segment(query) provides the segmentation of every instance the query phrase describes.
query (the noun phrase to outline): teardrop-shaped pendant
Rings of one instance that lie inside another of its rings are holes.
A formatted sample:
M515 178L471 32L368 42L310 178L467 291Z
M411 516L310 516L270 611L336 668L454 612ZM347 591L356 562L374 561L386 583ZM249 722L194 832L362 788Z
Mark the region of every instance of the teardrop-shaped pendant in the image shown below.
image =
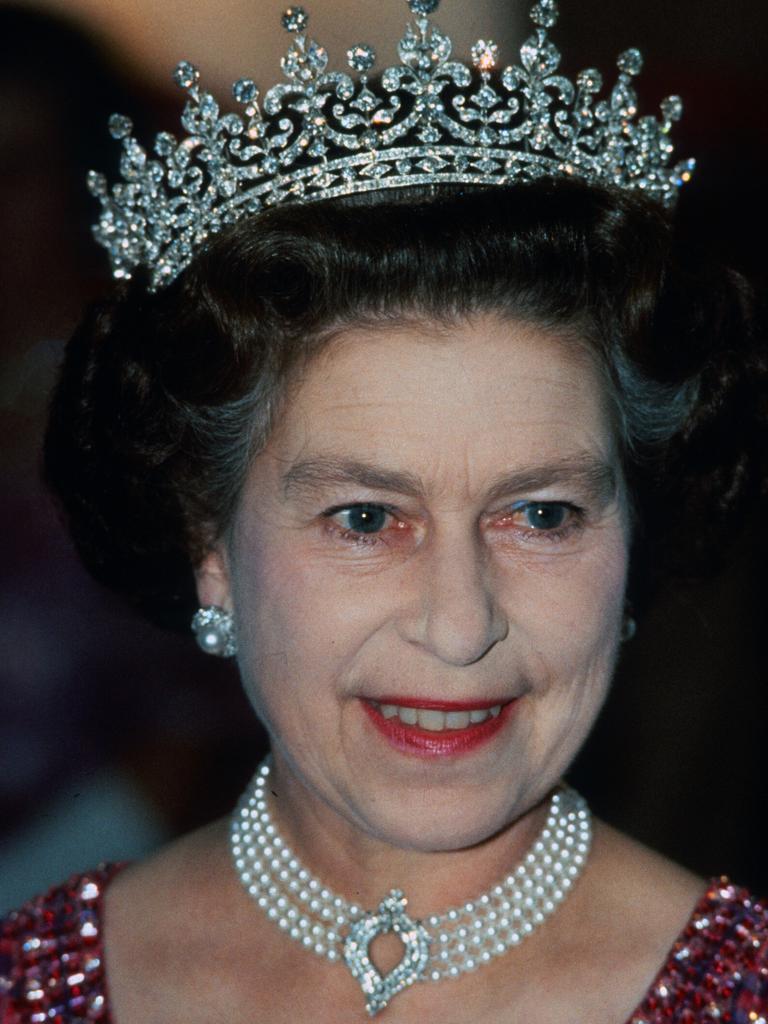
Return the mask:
M393 889L381 902L375 914L366 914L352 925L344 945L344 959L351 973L358 981L366 997L366 1009L371 1018L383 1010L394 996L417 981L422 980L429 954L430 938L425 928L406 913L407 899L400 890ZM377 937L391 932L395 933L403 943L404 949L403 957L393 970L382 976L373 963L370 956L370 946Z

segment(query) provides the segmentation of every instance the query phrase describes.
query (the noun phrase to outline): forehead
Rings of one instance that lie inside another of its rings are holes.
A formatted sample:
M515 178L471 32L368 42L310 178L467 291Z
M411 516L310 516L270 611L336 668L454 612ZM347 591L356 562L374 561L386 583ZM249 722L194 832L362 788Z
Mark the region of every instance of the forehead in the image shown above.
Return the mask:
M496 470L500 461L516 465L557 461L589 454L612 462L615 449L608 404L599 370L585 343L532 325L488 316L477 317L450 325L417 324L349 329L342 333L312 362L292 391L263 455L273 455L284 466L315 453L330 457L362 457L386 465L407 464L420 474L428 476L461 469L465 476L481 476L485 468Z

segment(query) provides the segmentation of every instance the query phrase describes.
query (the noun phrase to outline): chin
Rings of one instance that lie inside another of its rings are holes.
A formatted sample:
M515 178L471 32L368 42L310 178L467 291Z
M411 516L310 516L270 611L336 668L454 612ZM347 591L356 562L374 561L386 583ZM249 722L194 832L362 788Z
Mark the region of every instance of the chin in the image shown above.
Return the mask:
M484 842L505 829L530 809L530 805L517 799L511 785L506 785L495 794L485 787L478 796L457 796L446 791L441 794L432 787L421 789L412 788L397 799L391 791L379 798L375 798L356 810L355 817L365 832L382 842L397 848L425 852L447 852L471 848ZM371 813L373 807L376 811L375 819Z

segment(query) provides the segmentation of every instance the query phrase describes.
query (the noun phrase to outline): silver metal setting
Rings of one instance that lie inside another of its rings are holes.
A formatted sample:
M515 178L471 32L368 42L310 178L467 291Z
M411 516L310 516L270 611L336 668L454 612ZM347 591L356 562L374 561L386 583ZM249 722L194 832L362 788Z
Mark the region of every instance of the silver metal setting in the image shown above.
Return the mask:
M668 97L661 105L661 119L639 115L632 80L642 69L642 55L633 48L618 56L619 78L607 98L598 99L603 77L594 68L581 72L573 82L557 73L562 56L547 35L558 16L556 0L540 0L530 10L535 32L522 44L520 65L506 67L495 77L499 49L491 40L479 40L471 49L472 66L452 59L452 41L429 20L439 0L408 0L415 21L408 23L398 47L400 63L383 70L376 85L368 81L376 57L372 47L357 43L347 51L348 64L358 77L327 70L328 53L306 34L308 16L301 6L287 9L282 26L295 37L281 63L285 80L271 87L262 98L252 79L242 78L232 86L235 100L244 107L243 114L223 113L212 95L200 89L198 69L183 60L173 76L189 97L180 121L187 134L179 140L166 131L157 136L152 154L133 138L130 118L113 114L109 131L122 142L121 181L110 190L103 175L91 171L87 184L103 206L93 234L109 253L115 278L129 278L138 266L149 268L151 291L170 283L217 232L240 218L283 203L315 201L367 191L442 183L504 185L549 176L582 178L592 183L640 190L666 205L673 205L678 188L691 177L693 160L672 165L671 126L683 113L679 96Z
M279 834L269 812L267 797L270 763L268 758L260 767L232 815L230 838L234 865L244 888L266 915L296 943L333 963L344 963L363 991L371 1017L382 1011L395 995L417 982L455 978L479 968L519 944L556 910L581 874L591 845L591 818L586 802L571 787L563 786L552 795L545 825L521 863L488 891L458 907L417 920L406 914L407 899L399 889L392 889L373 913L333 892L306 869ZM403 960L383 977L371 959L370 947L378 935L395 932L404 944Z

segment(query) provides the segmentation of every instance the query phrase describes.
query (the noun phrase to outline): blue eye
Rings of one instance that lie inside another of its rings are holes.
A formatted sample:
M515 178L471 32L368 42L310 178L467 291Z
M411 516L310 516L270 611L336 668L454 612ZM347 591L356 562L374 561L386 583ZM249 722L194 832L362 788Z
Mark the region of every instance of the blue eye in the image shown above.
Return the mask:
M569 510L565 505L556 503L526 503L520 508L522 512L527 526L535 530L555 530L563 526L567 518Z
M389 513L384 508L374 505L356 505L339 511L335 514L340 517L344 528L360 534L371 534L379 532L385 527Z

